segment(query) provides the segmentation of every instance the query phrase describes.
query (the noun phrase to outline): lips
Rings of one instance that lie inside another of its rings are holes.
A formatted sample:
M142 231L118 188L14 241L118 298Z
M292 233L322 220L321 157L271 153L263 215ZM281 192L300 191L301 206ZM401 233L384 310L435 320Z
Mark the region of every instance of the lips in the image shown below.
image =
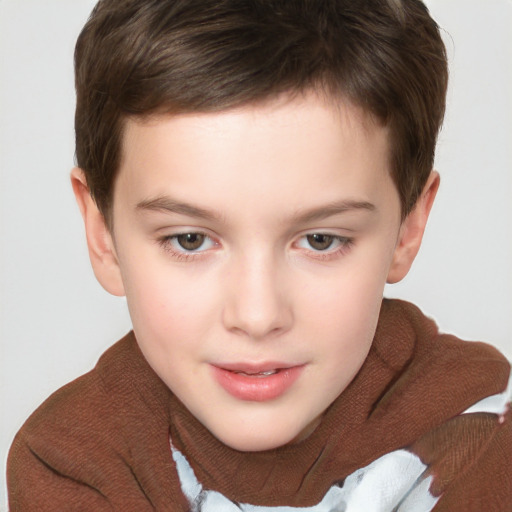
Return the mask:
M218 366L212 365L213 374L216 380L224 390L234 397L240 400L262 402L276 399L285 393L294 383L299 377L305 365L290 366L280 363L268 363L263 365L239 364L223 364Z

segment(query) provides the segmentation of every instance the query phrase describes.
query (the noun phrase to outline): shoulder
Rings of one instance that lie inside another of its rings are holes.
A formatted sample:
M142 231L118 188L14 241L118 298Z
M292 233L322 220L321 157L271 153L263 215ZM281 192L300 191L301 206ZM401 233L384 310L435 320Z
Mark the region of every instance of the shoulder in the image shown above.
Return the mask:
M174 402L169 390L148 365L138 347L134 335L130 333L104 353L92 371L60 389L41 405L27 421L15 438L9 454L7 469L7 477L10 511L89 510L100 511L113 510L168 510L171 503L174 510L186 510L186 503L180 489L177 475L170 454L169 437L169 419Z
M90 437L101 434L105 430L110 430L116 421L116 416L113 412L115 400L106 382L102 378L104 373L108 373L111 366L108 361L112 352L118 352L120 347L127 344L127 337L123 339L105 352L94 369L62 387L45 400L28 419L16 436L45 447L46 442L51 440L51 444L55 445L56 439L61 444L65 445L67 439L74 439L76 444L84 442L86 437Z
M512 387L509 381L508 389L479 401L459 415L434 428L411 446L411 450L428 466L428 473L433 477L430 492L440 499L435 510L452 512L462 510L468 512L485 510L491 512L504 512L509 510L512 502L512 475L510 471L510 463L512 459L512 426L511 395Z
M392 432L406 432L410 437L402 447L446 424L474 406L484 401L495 400L502 402L497 415L485 411L493 425L498 425L498 418L504 410L511 369L508 361L493 347L484 343L463 341L451 335L439 332L435 322L421 313L416 306L402 301L386 300L383 305L373 349L381 365L389 369L390 376L379 399L373 404L371 419L380 425L387 425L393 438ZM456 443L454 430L445 430L453 433L452 443ZM472 427L484 428L479 423ZM478 435L478 431L472 431L472 436ZM463 423L469 428L471 423Z
M389 405L399 410L398 418L406 419L413 427L421 422L423 431L409 448L428 468L426 473L432 477L430 492L439 499L435 511L508 511L512 500L512 475L509 470L512 457L512 414L511 410L512 388L510 363L497 349L485 343L463 341L454 336L440 332L434 321L426 316L415 306L404 301L390 300L383 303L382 321L380 325L381 357L395 363L400 358L393 352L397 339L408 339L407 359L403 364L392 389Z
M165 465L165 455L167 430L165 404L162 400L161 384L140 354L133 334L129 334L104 353L93 370L65 386L49 397L28 419L16 436L9 454L7 472L10 510L110 510L114 504L125 508L137 503L137 510L148 510L149 502L137 479L146 472L154 470L147 463L148 458L153 461L156 474L148 478L157 481L159 477L158 471Z
M126 424L131 424L133 417L142 415L146 423L150 422L147 412L148 408L152 408L152 415L161 418L166 415L165 409L169 391L149 366L141 354L132 331L108 349L100 358L92 370L64 386L51 395L29 418L19 432L18 436L44 445L47 440L51 440L53 446L57 442L64 445L68 438L76 444L86 443L86 438L95 438L96 445L99 439L106 438L106 442L110 444L124 433Z
M486 343L462 340L453 335L441 332L438 328L434 320L423 314L419 308L405 301L384 299L376 335L376 350L380 358L390 366L397 368L400 383L409 386L426 398L436 390L459 401L459 413L485 397L503 392L507 387L511 370L510 363L496 348ZM438 395L438 403L443 395Z
M109 352L118 348L114 346L104 354L93 370L62 387L45 400L28 419L17 434L10 451L8 463L9 474L24 473L27 454L59 472L72 474L79 470L78 466L88 460L98 452L106 453L104 448L116 444L119 430L115 427L119 420L116 412L115 399L102 378L102 373L108 370L109 365L104 362L105 357L109 358ZM124 338L119 344L127 343Z
M393 377L372 411L372 417L387 427L381 437L403 434L409 440L398 447L409 451L413 460L418 462L418 491L434 501L436 511L467 512L484 510L502 512L508 510L512 501L512 475L509 470L512 457L512 429L510 363L493 347L484 343L463 341L452 335L440 332L435 322L410 303L397 300L384 300L373 349L381 363L392 372ZM394 461L395 454L402 456L403 451L385 454L384 462ZM375 465L383 463L379 458Z

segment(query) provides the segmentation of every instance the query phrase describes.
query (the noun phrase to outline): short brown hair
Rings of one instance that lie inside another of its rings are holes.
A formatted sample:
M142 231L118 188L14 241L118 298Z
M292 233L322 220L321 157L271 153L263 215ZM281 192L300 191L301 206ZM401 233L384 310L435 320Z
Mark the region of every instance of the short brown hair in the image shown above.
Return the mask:
M75 123L77 164L84 170L91 193L103 215L109 222L114 180L120 164L124 121L129 117L155 114L217 111L264 100L285 92L297 93L312 89L322 89L335 97L345 97L389 127L391 173L400 197L403 217L412 209L432 169L437 136L444 114L448 75L446 53L438 27L421 0L99 0L78 39L75 52L75 73L77 100Z

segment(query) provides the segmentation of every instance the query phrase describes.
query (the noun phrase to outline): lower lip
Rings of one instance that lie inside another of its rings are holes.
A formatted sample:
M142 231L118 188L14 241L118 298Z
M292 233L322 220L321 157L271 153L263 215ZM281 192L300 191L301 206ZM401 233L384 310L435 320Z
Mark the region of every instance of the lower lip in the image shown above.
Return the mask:
M304 366L297 366L280 370L274 374L266 376L251 376L237 373L214 366L212 366L213 371L216 379L223 389L236 398L241 400L261 402L275 399L284 394L293 384L298 378L302 372Z

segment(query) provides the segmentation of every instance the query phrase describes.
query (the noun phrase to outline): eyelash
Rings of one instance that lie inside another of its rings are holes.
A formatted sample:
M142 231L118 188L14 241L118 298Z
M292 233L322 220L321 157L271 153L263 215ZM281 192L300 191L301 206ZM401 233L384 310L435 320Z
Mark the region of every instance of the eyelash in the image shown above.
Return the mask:
M197 235L205 237L205 240L209 240L213 246L218 245L208 234L198 231L191 231L178 233L160 238L156 241L177 261L189 261L203 257L203 253L208 250L200 250L204 243L196 250L190 250L188 251L184 248L177 250L173 248L173 242L182 236L189 235ZM349 237L339 236L321 232L311 232L300 236L299 241L307 239L310 236L319 235L331 238L340 245L334 249L326 248L326 250L316 250L312 248L306 250L312 258L323 261L329 261L348 252L354 244L354 239Z

